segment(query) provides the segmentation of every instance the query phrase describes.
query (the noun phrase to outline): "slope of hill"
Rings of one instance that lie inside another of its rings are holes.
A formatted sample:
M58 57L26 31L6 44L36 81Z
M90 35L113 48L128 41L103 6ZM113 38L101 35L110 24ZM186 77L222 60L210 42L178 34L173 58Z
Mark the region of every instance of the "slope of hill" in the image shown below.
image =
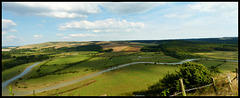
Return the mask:
M78 41L69 41L71 42L67 41L61 41L57 42L47 42L38 44L34 44L22 46L21 46L16 49L25 49L29 48L34 49L32 48L37 49L39 49L53 47L57 48L66 47L70 47L77 46L86 45L90 43L91 43L93 42Z

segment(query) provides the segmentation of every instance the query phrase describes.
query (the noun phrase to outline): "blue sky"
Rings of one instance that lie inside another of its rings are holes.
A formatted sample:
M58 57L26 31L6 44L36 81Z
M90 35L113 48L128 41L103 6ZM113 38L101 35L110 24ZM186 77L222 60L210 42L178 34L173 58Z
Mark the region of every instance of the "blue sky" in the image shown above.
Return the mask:
M52 41L102 41L125 40L151 40L172 39L195 38L225 37L238 37L238 2L120 2L66 2L2 2L2 46L17 46L47 42Z

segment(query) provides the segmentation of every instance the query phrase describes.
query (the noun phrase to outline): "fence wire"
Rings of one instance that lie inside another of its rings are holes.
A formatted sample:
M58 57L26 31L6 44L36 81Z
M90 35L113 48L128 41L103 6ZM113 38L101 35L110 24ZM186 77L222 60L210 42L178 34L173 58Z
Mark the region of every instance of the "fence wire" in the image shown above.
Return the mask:
M204 88L212 85L213 83L199 87L188 89L184 91L187 92L193 90ZM174 94L169 96L175 96L181 94L183 92L177 92Z
M193 90L204 88L210 86L214 84L213 83L199 87L188 89L184 91L187 92ZM183 92L176 92L172 95L169 96L175 96L181 94ZM237 76L231 80L232 81L238 78L237 77Z

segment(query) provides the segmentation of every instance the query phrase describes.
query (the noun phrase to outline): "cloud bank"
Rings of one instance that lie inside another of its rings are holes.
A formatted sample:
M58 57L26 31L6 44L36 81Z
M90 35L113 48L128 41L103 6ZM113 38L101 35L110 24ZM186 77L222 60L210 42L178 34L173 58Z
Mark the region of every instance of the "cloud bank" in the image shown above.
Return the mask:
M67 23L64 23L66 24L60 26L58 29L58 30L63 31L70 29L83 30L85 30L97 33L100 32L128 32L133 30L138 29L144 28L144 23L140 22L129 22L125 20L108 19L104 19L106 20L99 20L92 22L84 20L85 21L75 21Z
M109 2L107 3L101 3L100 5L104 8L114 13L121 14L126 14L141 13L148 11L153 8L159 5L164 4L163 2L153 2L155 3L147 2L149 3L143 2L115 2L117 3L111 2L111 3Z
M126 14L139 13L145 12L163 3L140 3L142 2L134 3L124 3L120 2L116 3L112 2L3 2L2 5L2 9L9 11L11 11L16 13L19 15L29 15L42 16L58 18L65 18L72 19L70 18L87 19L89 14L97 14L101 12L102 12L100 6L114 13L122 14Z
M3 2L2 7L5 10L11 11L16 13L20 15L30 15L43 16L59 18L76 18L85 19L87 18L89 14L95 14L101 12L100 8L98 7L97 3L93 3L77 2Z
M9 19L2 19L2 34L7 34L7 32L15 32L18 30L12 29L11 28L17 25L16 23Z

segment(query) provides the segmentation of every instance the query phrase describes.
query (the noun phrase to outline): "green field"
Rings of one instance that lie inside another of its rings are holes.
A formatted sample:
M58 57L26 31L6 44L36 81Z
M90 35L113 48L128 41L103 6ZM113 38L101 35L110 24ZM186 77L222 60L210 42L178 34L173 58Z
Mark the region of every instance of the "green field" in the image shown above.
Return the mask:
M9 69L3 71L2 74L2 82L6 80L10 79L15 76L16 76L22 72L28 67L33 64L37 62L33 62L31 63L30 63L19 65Z
M9 61L14 60L14 58L10 58L12 59L2 59L2 62L6 62Z
M218 64L222 64L223 62L224 61L220 61L210 60L199 60L194 62L201 64L202 64L208 68L210 68L212 66L217 66Z
M88 59L91 55L91 54L95 52L83 52L78 54L74 53L65 53L57 56L59 57L51 58L50 60L46 61L45 66L43 66L39 65L38 67L34 68L32 72L29 75L25 76L25 79L18 82L18 86L27 86L24 84L27 84L28 89L33 88L40 87L40 86L44 87L48 85L52 85L61 83L62 82L69 81L73 79L82 77L88 75L86 74L91 74L105 69L110 67L128 63L132 62L141 61L163 62L176 62L181 61L176 59L169 56L166 56L162 54L157 54L153 52L140 53L128 52L130 53L125 52L113 53L107 53L102 56L93 58L88 60L88 61L77 64L67 68L63 68L66 67L68 63L73 63ZM29 77L35 76L39 76L40 72L42 74L46 74L48 75L36 78L29 79ZM147 58L139 58L139 56L144 57L149 57ZM19 89L16 85L15 89ZM41 70L38 73L37 70ZM54 72L56 74L51 74Z
M196 54L201 55L209 58L220 59L236 60L238 60L238 51L215 51L211 52L207 52L193 53Z
M69 86L61 88L59 88L59 92L60 92L74 88L82 85L92 80L96 80L97 81L93 83L86 86L81 87L73 91L71 91L60 94L61 95L65 96L72 95L79 96L77 95L84 96L96 96L106 94L109 96L119 96L131 94L131 92L146 89L149 85L154 83L156 82L166 74L169 72L170 73L175 72L175 70L179 70L177 66L162 65L154 65L146 64L148 65L142 64L135 64L137 65L133 65L122 68L102 74L98 76ZM43 93L36 94L42 96L50 94L56 93L56 90L53 90Z
M227 62L218 67L219 70L224 73L231 72L236 72L236 68L238 68L238 62Z
M183 60L181 60L167 55L163 52L138 52L140 51L132 52L126 52L122 51L118 52L105 52L101 53L97 51L93 51L51 52L45 52L39 51L37 52L27 52L11 54L11 56L17 56L15 57L23 56L38 55L42 54L49 55L48 59L34 67L30 73L29 73L21 79L16 81L11 84L15 91L21 91L37 89L50 86L55 85L81 78L85 76L93 74L103 70L116 66L133 62L163 62L168 63L179 62ZM127 96L132 94L132 92L143 90L147 90L149 86L157 82L162 78L168 73L173 73L180 68L176 65L166 65L144 64L136 64L125 67L117 69L77 83L67 86L60 88L58 92L62 92L59 96L97 96L101 95L114 96ZM238 62L224 62L224 60L210 60L210 58L216 59L237 60L238 58L238 51L213 51L209 52L198 52L192 54L197 54L202 56L201 60L193 61L197 63L202 64L208 68L222 64L217 67L221 73L220 74L224 73L233 72L238 68ZM26 64L18 65L8 69L2 71L2 81L9 79L19 74L26 68L37 62L32 62ZM51 96L56 95L56 89L36 94L39 96ZM16 58L11 58L9 59L2 59L2 62L12 61Z

